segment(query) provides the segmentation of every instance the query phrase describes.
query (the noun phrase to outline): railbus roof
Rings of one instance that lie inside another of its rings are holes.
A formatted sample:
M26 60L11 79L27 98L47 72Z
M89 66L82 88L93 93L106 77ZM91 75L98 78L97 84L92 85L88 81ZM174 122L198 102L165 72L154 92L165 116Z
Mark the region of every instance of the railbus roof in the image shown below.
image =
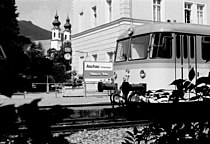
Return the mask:
M210 26L206 25L191 24L181 23L172 23L166 22L168 23L153 23L140 25L133 28L134 30L132 36L134 36L151 33L162 32L167 32L184 33L192 34L203 35L210 35ZM124 32L118 37L118 41L120 39L129 38L128 31Z

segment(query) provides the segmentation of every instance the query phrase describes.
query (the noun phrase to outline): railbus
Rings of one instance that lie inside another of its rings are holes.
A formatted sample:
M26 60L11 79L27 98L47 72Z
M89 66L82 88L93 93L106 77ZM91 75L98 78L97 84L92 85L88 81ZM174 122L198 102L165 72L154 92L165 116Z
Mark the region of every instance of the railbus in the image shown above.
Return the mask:
M151 23L149 24L145 24L130 28L119 36L117 40L115 55L114 66L114 82L118 84L118 88L123 82L127 81L130 84L144 84L145 89L153 91L163 89L170 91L175 89L174 85L170 85L171 82L176 79L188 79L189 70L194 69L196 79L200 77L208 75L210 69L210 65L208 62L210 58L210 26L204 25L191 24L177 23Z

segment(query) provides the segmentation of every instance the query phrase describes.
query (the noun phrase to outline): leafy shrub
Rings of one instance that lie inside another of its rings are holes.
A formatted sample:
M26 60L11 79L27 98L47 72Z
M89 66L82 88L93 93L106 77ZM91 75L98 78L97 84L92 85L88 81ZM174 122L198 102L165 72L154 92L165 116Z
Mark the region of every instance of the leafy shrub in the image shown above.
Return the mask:
M52 109L46 110L40 110L37 103L41 101L41 99L37 99L30 102L32 103L22 105L16 108L14 105L9 105L0 107L0 113L1 117L0 122L0 143L26 144L47 144L45 143L52 144L67 144L68 142L62 135L54 136L51 132L51 127L52 123L56 123L57 122L62 121L62 119L74 113L73 112L73 111L62 108L62 106L56 105L51 108ZM19 129L20 124L24 124L26 128L27 129L23 130Z
M191 122L187 121L189 122L154 122L154 123L139 130L135 127L134 126L133 132L129 131L127 131L128 136L125 137L125 142L121 143L124 144L209 144L210 142L210 123L209 121Z

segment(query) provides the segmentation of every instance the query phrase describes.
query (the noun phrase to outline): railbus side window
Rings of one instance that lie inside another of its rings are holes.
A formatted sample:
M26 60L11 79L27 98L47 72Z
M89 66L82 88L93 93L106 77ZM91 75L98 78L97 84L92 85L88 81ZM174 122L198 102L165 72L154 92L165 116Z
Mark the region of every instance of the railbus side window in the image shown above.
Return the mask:
M129 39L125 40L119 41L118 40L116 50L115 61L118 62L122 61L126 61L128 57L129 43Z
M170 33L156 33L158 34L154 34L154 41L152 53L152 58L164 58L168 59L172 57L172 34Z
M203 36L202 39L202 59L206 60L210 60L210 36Z
M179 34L177 34L176 37L176 57L179 58L180 58L181 46L181 39Z
M176 58L180 58L181 57L185 59L190 58L192 58L193 60L195 53L195 35L188 35L182 34L184 35L178 34L176 36Z
M185 59L188 58L188 49L187 45L188 47L187 35L183 35L183 45L184 57Z
M190 57L193 58L194 58L195 48L195 36L190 36Z
M150 35L146 35L142 36L136 37L131 40L131 50L130 59L128 60L144 59L147 57L148 48L150 39Z

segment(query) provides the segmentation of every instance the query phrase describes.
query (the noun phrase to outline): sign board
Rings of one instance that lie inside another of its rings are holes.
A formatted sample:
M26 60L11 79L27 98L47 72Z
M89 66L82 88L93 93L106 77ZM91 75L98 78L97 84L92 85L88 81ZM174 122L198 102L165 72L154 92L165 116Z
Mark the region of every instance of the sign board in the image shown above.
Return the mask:
M84 66L83 70L84 78L85 81L99 81L103 80L102 81L110 79L113 75L113 63L111 62L92 62L84 61L84 65L82 66Z

